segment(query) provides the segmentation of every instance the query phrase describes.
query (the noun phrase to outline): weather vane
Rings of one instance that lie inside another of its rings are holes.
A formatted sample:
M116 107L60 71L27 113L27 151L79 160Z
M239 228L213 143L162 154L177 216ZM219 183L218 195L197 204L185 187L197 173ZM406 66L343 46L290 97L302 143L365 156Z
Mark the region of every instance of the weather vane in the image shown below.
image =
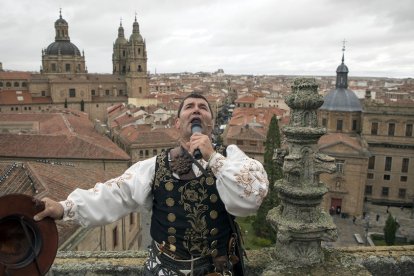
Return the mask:
M342 50L344 53L345 49L345 44L348 42L344 39L342 42L343 44Z

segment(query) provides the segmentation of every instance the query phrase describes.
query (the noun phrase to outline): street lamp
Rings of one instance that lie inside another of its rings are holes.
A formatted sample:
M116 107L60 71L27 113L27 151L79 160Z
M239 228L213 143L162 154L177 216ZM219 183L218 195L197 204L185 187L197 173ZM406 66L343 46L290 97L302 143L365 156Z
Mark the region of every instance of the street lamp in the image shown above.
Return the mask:
M366 240L365 245L368 246L368 233L369 229L370 225L369 227L369 221L370 217L368 214L365 219L366 219L365 229L366 235L365 233Z

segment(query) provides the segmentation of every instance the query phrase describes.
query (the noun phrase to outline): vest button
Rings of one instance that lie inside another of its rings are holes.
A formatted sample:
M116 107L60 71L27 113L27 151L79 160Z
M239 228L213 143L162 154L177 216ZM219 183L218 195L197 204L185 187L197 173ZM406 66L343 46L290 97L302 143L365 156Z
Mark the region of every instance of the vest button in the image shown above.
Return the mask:
M212 230L211 228L210 234L213 236L217 235L219 231L218 230L217 228L213 228Z
M218 243L218 242L219 241L216 240L212 241L211 246L211 248L216 248Z
M216 257L218 255L218 251L219 250L215 249L211 251L211 255L212 257Z
M174 213L169 213L167 217L168 221L170 222L174 222L176 219L176 217Z
M173 198L167 198L166 201L166 205L170 207L174 206L175 202Z
M176 243L176 239L175 236L168 236L168 242L171 244L175 244Z
M176 234L176 229L173 227L169 227L167 231L168 231L168 234Z
M211 185L210 186L214 184L214 178L212 177L207 177L206 180L207 185Z
M167 182L165 185L165 189L168 191L172 191L174 187L174 184L171 182Z
M216 194L212 194L210 197L210 201L213 203L217 202L218 198Z
M211 220L212 219L214 219L212 220L217 219L218 216L218 212L214 210L213 209L210 213Z

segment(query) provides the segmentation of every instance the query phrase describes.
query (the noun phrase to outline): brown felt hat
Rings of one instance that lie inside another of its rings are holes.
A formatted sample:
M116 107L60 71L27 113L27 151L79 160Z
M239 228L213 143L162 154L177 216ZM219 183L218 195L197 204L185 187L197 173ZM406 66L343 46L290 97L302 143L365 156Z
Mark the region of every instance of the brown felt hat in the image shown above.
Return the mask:
M11 194L0 197L0 275L10 275L17 276L22 275L26 276L33 275L45 275L53 263L57 252L58 242L58 234L55 222L50 218L46 218L40 221L34 221L33 216L44 209L44 205L30 196L21 194Z

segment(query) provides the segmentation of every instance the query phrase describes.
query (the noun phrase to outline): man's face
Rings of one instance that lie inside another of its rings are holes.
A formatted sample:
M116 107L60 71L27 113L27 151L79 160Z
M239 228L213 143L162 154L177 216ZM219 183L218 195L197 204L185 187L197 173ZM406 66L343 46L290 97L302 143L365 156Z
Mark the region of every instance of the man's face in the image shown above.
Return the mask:
M202 133L210 136L212 129L212 116L208 104L204 99L200 98L187 98L184 102L183 106L180 112L180 117L176 119L175 127L180 130L182 137L190 138L191 134L191 122L196 118L200 119L202 128Z

